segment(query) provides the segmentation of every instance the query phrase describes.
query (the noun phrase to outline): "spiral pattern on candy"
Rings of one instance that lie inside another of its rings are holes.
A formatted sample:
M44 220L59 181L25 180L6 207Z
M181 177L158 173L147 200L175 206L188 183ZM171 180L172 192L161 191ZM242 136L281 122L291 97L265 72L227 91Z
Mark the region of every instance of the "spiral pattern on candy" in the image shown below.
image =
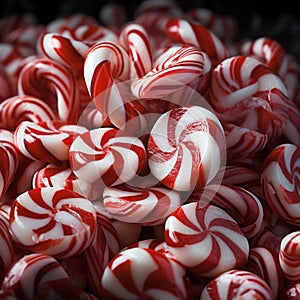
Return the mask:
M270 287L262 278L252 272L234 269L229 271L222 274L215 278L207 284L201 294L200 300L209 300L218 299L222 300L241 299L264 300L274 300L274 296Z
M125 132L114 128L107 127L92 130L82 134L75 139L70 148L69 155L71 168L77 177L82 180L89 183L100 182L104 182L105 186L115 185L129 181L142 170L146 162L146 150L141 140Z
M184 106L172 109L160 116L153 126L149 136L148 147L149 166L153 175L165 185L170 188L181 191L190 191L194 189L199 189L211 181L215 176L224 162L225 137L223 129L217 117L211 111L199 106Z
M281 269L284 275L288 280L292 282L296 282L300 280L300 273L299 269L300 257L300 231L295 231L290 233L283 237L280 244L279 261Z
M24 120L31 121L35 123L56 119L56 116L54 112L47 103L42 100L32 96L26 95L16 95L18 96L13 96L6 99L0 104L0 124L1 128L5 128L11 130L15 130L18 125Z
M175 92L184 86L193 83L197 80L202 80L207 81L206 76L211 70L211 62L207 54L195 47L183 45L181 46L173 46L158 57L151 71L145 74L143 77L139 78L132 83L131 89L134 95L139 98L158 98L167 96Z
M52 187L46 187L29 190L18 196L11 207L10 216L10 220L11 230L17 241L24 247L33 251L53 256L57 258L65 258L73 256L82 252L89 246L95 233L96 223L96 212L90 201L78 194L68 189Z
M57 118L63 121L76 122L78 117L80 104L77 90L73 73L70 69L59 63L47 58L37 58L25 64L20 73L18 79L18 94L23 95L31 95L45 101L53 110L57 114Z
M5 297L2 299L48 299L49 296L59 299L68 299L66 298L78 299L86 293L74 287L68 275L64 269L56 259L50 256L38 253L34 253L25 255L14 263L8 272L5 278L0 292L0 296Z
M103 296L108 297L105 299L132 299L142 297L148 297L154 299L187 299L187 292L179 266L170 259L156 251L152 249L142 248L137 247L124 250L114 257L105 268L102 279L102 286L104 290Z
M167 219L165 225L165 239L170 251L178 261L188 268L192 272L197 275L208 277L214 277L233 268L243 267L247 262L249 251L249 245L247 240L236 221L222 209L214 205L194 202L183 205L172 213Z
M261 170L261 183L264 195L266 200L275 213L277 213L282 219L291 224L298 225L300 224L300 212L299 205L300 201L299 186L299 179L300 169L299 165L300 161L300 148L293 144L285 143L287 144L282 144L274 148L266 157L263 162Z
M55 33L45 33L40 37L38 45L38 51L43 55L59 63L76 70L83 71L84 59L90 47L83 42L71 39L61 34Z
M285 86L280 77L271 71L266 65L251 57L247 56L233 56L224 60L216 66L212 73L211 84L208 91L208 99L210 103L222 122L233 124L235 126L248 129L263 134L267 135L268 139L272 137L280 135L283 131L287 123L290 104ZM253 142L257 141L253 138Z
M221 39L210 30L206 27L196 22L178 18L172 18L166 23L165 30L166 34L173 42L192 45L198 48L202 51L208 54L208 56L211 61L213 66L219 63L223 60L229 57L229 53Z
M106 187L103 192L103 200L105 209L110 213L112 217L123 222L136 223L144 225L153 225L162 224L169 215L177 208L181 205L181 198L178 192L164 187L155 186L146 188L135 187L125 184L114 187Z
M203 201L217 206L221 208L226 211L229 215L235 219L240 226L242 231L247 238L250 238L254 236L261 230L263 223L263 208L261 203L259 199L253 194L249 191L241 187L236 186L232 185L216 184L212 184L205 186L205 188L197 194L191 196L193 201Z
M18 148L23 155L33 160L39 160L50 163L57 163L68 160L69 156L69 149L74 139L79 135L87 131L87 129L83 127L67 123L62 121L54 120L55 121L50 121L35 123L28 121L24 121L16 128L14 135L15 141Z

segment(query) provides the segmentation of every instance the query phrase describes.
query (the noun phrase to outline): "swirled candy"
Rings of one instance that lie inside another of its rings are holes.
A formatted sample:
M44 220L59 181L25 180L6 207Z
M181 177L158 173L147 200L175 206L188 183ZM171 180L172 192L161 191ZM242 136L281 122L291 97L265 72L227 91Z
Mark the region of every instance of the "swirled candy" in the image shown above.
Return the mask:
M22 246L32 251L41 253L59 258L67 258L82 252L89 246L95 233L96 221L96 212L91 202L80 195L68 189L51 187L45 187L29 190L18 196L13 203L10 213L10 220L11 230L18 243Z
M165 185L170 188L181 191L190 191L194 189L200 189L214 178L224 162L225 138L224 132L221 124L217 117L207 109L199 106L182 106L170 110L159 117L152 128L148 143L148 155L149 166L153 175Z

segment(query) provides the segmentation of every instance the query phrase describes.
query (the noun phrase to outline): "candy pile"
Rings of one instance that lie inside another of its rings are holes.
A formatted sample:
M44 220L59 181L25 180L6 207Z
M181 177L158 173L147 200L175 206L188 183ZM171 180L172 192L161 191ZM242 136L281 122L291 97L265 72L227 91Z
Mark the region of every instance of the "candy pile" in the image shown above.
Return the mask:
M99 13L99 20L81 13L57 18L45 25L40 25L32 15L10 16L0 21L0 299L265 299L296 299L300 296L300 66L295 57L288 53L279 42L268 37L254 39L240 38L238 25L232 17L217 15L207 9L195 8L184 12L173 1L145 1L137 8L134 20L127 22L117 17L126 14L121 6L112 4Z

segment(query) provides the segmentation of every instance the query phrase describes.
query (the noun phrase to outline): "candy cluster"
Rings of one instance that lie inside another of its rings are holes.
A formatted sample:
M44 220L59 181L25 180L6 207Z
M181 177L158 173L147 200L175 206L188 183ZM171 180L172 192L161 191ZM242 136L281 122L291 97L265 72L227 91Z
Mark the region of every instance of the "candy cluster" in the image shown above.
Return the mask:
M279 42L268 37L261 37L253 40L240 38L238 25L232 17L218 15L207 9L197 7L184 12L174 1L145 1L137 8L135 18L129 22L118 18L126 13L122 6L111 4L99 12L99 20L81 13L55 19L43 26L32 15L10 16L0 20L0 299L288 299L300 298L300 66L295 57L288 53Z

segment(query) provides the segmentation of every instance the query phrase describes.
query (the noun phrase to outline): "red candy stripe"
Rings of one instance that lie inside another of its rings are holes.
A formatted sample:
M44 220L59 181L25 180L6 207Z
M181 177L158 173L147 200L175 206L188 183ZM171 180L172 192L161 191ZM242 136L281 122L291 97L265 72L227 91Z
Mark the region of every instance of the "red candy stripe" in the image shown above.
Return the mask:
M89 201L78 194L68 189L51 187L46 187L29 190L18 196L13 203L10 213L10 222L12 232L18 242L27 249L60 258L65 258L73 256L80 253L88 247L92 241L95 232L96 222L96 212L90 201Z

